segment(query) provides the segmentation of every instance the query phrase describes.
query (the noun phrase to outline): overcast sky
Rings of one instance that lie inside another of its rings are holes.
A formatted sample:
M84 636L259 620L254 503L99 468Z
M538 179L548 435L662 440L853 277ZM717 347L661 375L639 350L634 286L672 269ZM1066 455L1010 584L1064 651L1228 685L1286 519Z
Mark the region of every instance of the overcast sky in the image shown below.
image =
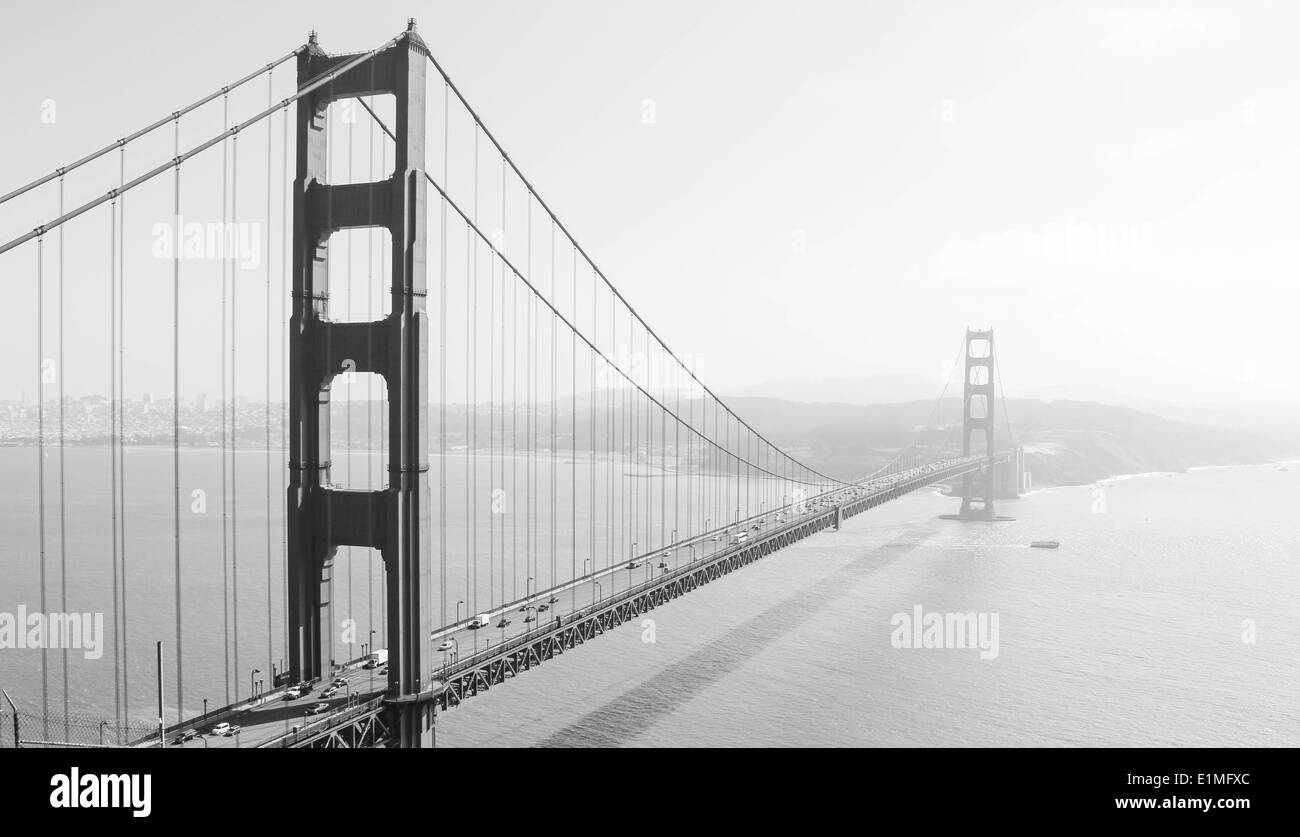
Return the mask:
M995 327L1008 393L1049 390L1195 401L1300 401L1300 368L1294 338L1298 304L1300 196L1300 7L1283 2L997 3L404 2L229 2L206 4L163 2L10 4L0 36L0 65L6 113L0 181L1 193L166 114L300 44L311 27L329 52L377 46L415 17L432 50L530 179L613 282L673 348L695 359L702 377L721 392L768 381L913 373L939 379L967 324ZM15 352L32 343L31 250L0 256L0 316ZM90 369L105 344L70 333L68 385L77 390L77 364ZM140 367L136 387L169 390L170 365ZM0 380L0 399L31 395L31 375L24 372ZM0 213L5 241L40 221ZM70 296L104 276L69 278ZM41 119L50 101L57 105L57 120Z

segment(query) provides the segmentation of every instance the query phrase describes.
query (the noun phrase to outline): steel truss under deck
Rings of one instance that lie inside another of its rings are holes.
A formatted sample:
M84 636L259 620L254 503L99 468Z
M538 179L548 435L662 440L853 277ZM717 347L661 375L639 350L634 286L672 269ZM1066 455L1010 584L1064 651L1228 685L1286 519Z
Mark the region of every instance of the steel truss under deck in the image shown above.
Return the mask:
M923 487L985 468L988 461L983 457L967 457L941 469L923 471L890 487L863 494L825 511L772 530L754 540L627 590L568 616L558 627L554 622L442 670L445 687L436 702L444 710L585 643L649 611L789 545L829 528L838 529L841 521Z
M838 529L842 521L918 489L989 467L989 460L981 455L954 460L941 468L915 468L915 473L888 486L872 490L865 484L853 498L762 534L746 544L739 545L620 593L509 641L433 673L443 680L433 700L444 711L637 618L653 609L823 530ZM325 718L298 731L262 745L268 747L329 748L386 747L395 745L391 701L379 698ZM995 456L995 465L1015 454L1008 452Z

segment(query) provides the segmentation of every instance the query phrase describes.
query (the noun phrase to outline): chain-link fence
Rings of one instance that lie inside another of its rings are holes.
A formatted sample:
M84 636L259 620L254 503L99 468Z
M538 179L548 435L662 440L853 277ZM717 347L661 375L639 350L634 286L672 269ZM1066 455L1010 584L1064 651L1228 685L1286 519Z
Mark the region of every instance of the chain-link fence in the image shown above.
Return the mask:
M14 748L16 744L14 725L15 715L6 705L0 708L0 749L9 748Z
M44 713L20 710L16 713L8 706L0 708L0 748L27 747L116 747L129 746L152 737L156 740L157 724L139 720L120 720L78 714Z

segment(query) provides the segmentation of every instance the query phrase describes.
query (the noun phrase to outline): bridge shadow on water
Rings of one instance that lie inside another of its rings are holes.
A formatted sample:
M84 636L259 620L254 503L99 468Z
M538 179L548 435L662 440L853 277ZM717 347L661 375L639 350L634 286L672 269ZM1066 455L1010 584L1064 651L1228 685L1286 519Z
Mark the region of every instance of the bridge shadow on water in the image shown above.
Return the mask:
M917 527L856 558L824 578L745 621L715 641L600 706L539 742L539 747L619 747L673 713L713 683L720 681L784 636L851 591L857 583L868 578L918 548L922 536L933 531L928 527Z

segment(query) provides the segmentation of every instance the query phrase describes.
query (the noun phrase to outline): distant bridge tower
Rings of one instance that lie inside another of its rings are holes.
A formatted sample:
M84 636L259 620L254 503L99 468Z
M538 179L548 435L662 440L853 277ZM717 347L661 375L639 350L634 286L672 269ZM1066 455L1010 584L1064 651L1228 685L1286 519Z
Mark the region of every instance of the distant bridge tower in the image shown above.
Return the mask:
M966 334L965 369L963 401L963 456L972 455L972 434L982 433L984 437L986 462L979 476L979 499L982 507L974 511L971 505L975 492L975 475L971 473L964 474L960 518L995 520L994 499L996 488L994 455L995 423L995 350L992 330L968 330Z
M315 679L331 672L330 584L338 545L378 549L385 568L389 658L388 691L393 740L402 748L432 745L433 698L440 684L431 681L429 600L430 534L426 432L428 325L426 310L425 71L428 51L411 21L407 31L392 45L302 97L297 103L297 170L294 186L292 315L289 328L290 424L288 511L288 605L290 673L296 679ZM337 489L331 484L329 414L332 379L345 370L383 375L388 393L388 487L376 491ZM395 167L388 180L338 185L326 182L328 106L337 100L390 93L396 100ZM329 238L336 230L386 228L392 240L391 285L392 314L373 322L337 322L329 320L328 273ZM299 87L358 56L324 54L313 37L298 58Z

